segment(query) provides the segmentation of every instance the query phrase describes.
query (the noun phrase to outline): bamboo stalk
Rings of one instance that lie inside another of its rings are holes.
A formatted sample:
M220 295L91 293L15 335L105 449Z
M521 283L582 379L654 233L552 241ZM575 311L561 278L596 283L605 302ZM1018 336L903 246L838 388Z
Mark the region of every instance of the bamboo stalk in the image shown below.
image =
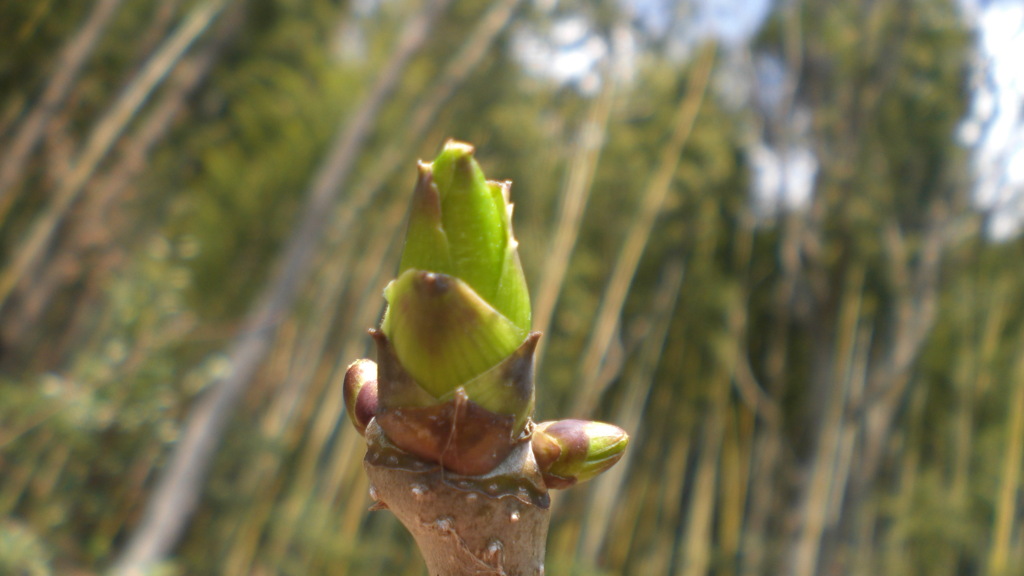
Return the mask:
M680 535L678 558L672 573L681 576L704 576L709 572L712 556L712 522L714 517L721 448L724 434L725 418L731 376L723 370L707 384L711 390L710 404L703 429L700 449L686 526Z
M196 7L146 64L93 129L69 172L61 179L49 207L36 218L12 259L11 264L0 273L0 310L2 310L15 286L27 275L31 267L37 262L95 170L116 142L130 121L188 49L218 16L229 0L211 0Z
M769 555L770 535L773 531L772 518L780 501L779 495L784 487L779 484L786 444L783 434L784 416L781 409L770 410L755 434L750 466L754 483L748 490L750 497L740 563L740 576L758 576L766 572L766 566L774 566L781 554L777 551ZM775 317L771 327L762 369L765 375L765 395L771 406L777 406L786 391L786 380L789 361L789 352L793 340L792 327L793 317L800 311L796 296L802 270L801 244L807 227L804 215L795 212L787 215L783 222L778 249L782 273L773 294ZM750 370L741 365L738 374L742 380Z
M673 400L673 386L659 385L651 390L644 415L643 438L644 451L634 456L635 460L631 463L630 480L623 490L628 497L635 493L642 495L635 507L628 503L622 504L609 554L608 569L614 573L668 574L679 525L683 516L683 498L690 461L695 417L687 403ZM684 352L676 347L672 355L680 355Z
M906 430L906 444L899 466L898 486L895 493L897 508L893 515L895 523L887 535L887 551L881 565L887 574L903 574L910 573L912 564L908 553L909 525L913 516L913 497L918 487L918 481L921 471L921 460L923 443L928 432L924 428L924 419L929 387L921 386L912 391Z
M581 226L583 214L588 202L600 155L603 150L613 102L617 91L618 79L615 74L606 73L603 78L603 88L600 94L589 107L587 116L580 127L568 168L568 174L560 196L560 201L553 228L551 247L546 256L542 274L536 290L532 316L534 329L545 333L549 333L553 315L565 278ZM543 342L537 351L537 362L540 367L547 346Z
M661 209L675 175L683 150L701 109L714 65L716 49L713 45L703 50L694 63L687 89L681 100L674 119L672 132L662 152L656 169L642 196L638 212L632 219L624 242L621 248L602 298L579 369L578 392L570 412L579 415L591 414L603 391L598 384L598 377L615 336L624 304L642 255L652 232L654 222Z
M731 405L726 411L723 439L720 458L721 478L719 485L717 504L717 555L730 561L722 563L721 568L715 571L718 576L732 576L736 574L738 563L734 561L739 555L744 515L744 505L746 498L746 490L749 480L743 472L744 464L738 421L741 416L737 408Z
M104 553L109 553L109 549L115 541L117 534L128 527L133 520L147 478L151 476L158 464L160 453L159 445L146 442L137 453L121 477L122 481L117 488L113 499L116 504L112 508L111 513L104 516L93 531L92 536L105 547Z
M280 456L274 450L263 450L256 454L253 463L246 467L238 482L239 492L252 494L257 503L240 514L232 533L232 541L227 550L223 563L225 574L251 574L251 561L258 547L275 502L281 490L281 479L275 476L280 463ZM301 386L288 378L289 359L297 341L304 340L299 333L305 331L293 317L283 323L279 331L276 345L263 375L269 381L287 383L277 388L288 390ZM259 423L259 431L262 441L268 443L281 443L289 420L290 402L281 398L287 393L279 393L264 411Z
M4 482L0 483L0 516L5 517L11 515L14 509L25 496L33 478L41 467L49 446L53 446L54 432L48 428L44 428L25 441L30 443L24 453L28 455L27 459L8 469L9 464L0 459L0 465L4 465L3 476Z
M655 540L655 552L649 559L649 563L641 564L644 569L626 573L649 574L671 574L671 563L676 545L676 536L685 518L683 495L687 488L686 483L692 451L697 440L691 414L683 418L674 418L663 423L672 430L681 425L686 426L679 433L666 435L673 439L668 455L663 479L656 480L643 476L637 478L636 482L655 483L660 484L660 488L655 494L661 497L650 503L650 513L661 515L660 530L648 536Z
M340 459L328 464L328 469L340 466L328 479L322 478L321 471L328 445L333 439L339 422L345 419L341 384L349 359L361 356L361 351L366 351L366 342L360 331L342 346L331 376L325 379L327 384L322 390L316 390L313 412L306 419L305 441L292 475L291 487L281 506L281 515L266 546L266 556L272 560L271 565L278 565L292 546L304 512L310 509L329 507L342 488L336 482L347 476L346 467L354 462L349 451L335 452L335 456ZM383 279L390 275L391 268L401 246L400 235L390 236L390 242L376 242L374 251L358 259L356 269L337 268L334 273L347 279L351 291L358 295L354 303L351 326L356 327L372 326L377 323L380 307L375 305ZM395 201L381 222L383 230L395 230L406 212L403 202ZM343 425L345 439L350 430L348 425ZM353 501L364 501L363 497L352 497ZM354 460L357 469L359 461Z
M1018 514L1018 492L1021 486L1021 466L1024 459L1024 355L1018 355L1012 375L1013 388L1009 404L1008 427L999 492L996 502L993 524L993 531L986 572L990 576L1004 576L1010 573L1010 560L1014 524Z
M122 0L100 0L94 4L88 18L62 49L55 67L38 101L22 122L0 158L0 225L2 225L14 199L12 188L23 174L27 161L45 132L48 121L67 98L84 64L92 54L107 25L115 14ZM40 3L42 14L46 14L45 4Z
M223 48L240 27L243 5L235 3L227 12L209 42L187 57L174 69L161 96L130 134L124 138L119 150L118 162L88 182L81 208L55 256L29 291L19 292L19 308L11 310L6 321L4 336L16 342L29 330L38 327L41 315L48 310L58 289L73 281L83 285L74 313L68 320L64 338L47 348L49 354L62 357L71 348L81 348L91 329L100 300L106 296L104 286L116 269L124 263L126 247L131 244L125 236L125 229L137 224L135 219L123 213L116 219L117 209L132 191L131 184L145 169L152 149L162 141L188 103L188 98L208 76ZM82 277L69 279L63 269L88 261ZM103 254L94 263L87 255L98 250Z
M800 531L791 551L788 572L794 576L811 576L818 573L823 533L829 512L829 496L836 481L835 468L846 418L845 414L849 399L850 374L856 349L855 342L859 333L860 312L863 293L864 267L856 267L848 272L838 322L834 369L830 379L838 385L828 386L829 392L825 415L820 421L820 429L809 481L801 503Z
M641 429L648 399L654 383L654 378L663 353L669 327L673 318L683 280L685 268L681 260L674 260L666 266L653 300L650 315L651 329L643 341L638 368L633 378L629 378L624 397L612 419L625 429L637 431ZM613 510L619 505L619 497L623 492L627 476L632 470L635 451L627 451L618 465L594 481L590 491L577 555L595 561L608 542Z
M877 508L872 498L861 498L859 508L847 510L844 504L849 495L849 488L856 455L856 447L864 431L852 423L843 427L840 434L835 461L834 478L828 500L828 512L826 518L826 530L830 537L825 540L828 548L836 552L832 558L850 558L848 570L853 573L869 575L874 573L875 543L874 533L876 524ZM870 325L858 327L847 383L847 404L855 406L862 402L867 386L867 376L869 371L872 340L875 334ZM861 532L851 542L848 535L843 534L841 527L846 514L857 516L856 522ZM838 565L832 569L841 569Z
M198 504L201 486L228 419L251 380L271 343L282 315L291 307L309 270L313 253L330 207L348 178L359 152L383 103L396 87L407 64L425 43L436 19L448 4L440 0L411 16L400 36L399 44L361 105L356 108L350 123L339 128L322 165L315 176L297 225L281 255L273 281L267 287L246 319L246 327L233 343L230 350L233 372L198 402L189 417L181 442L175 446L169 465L154 491L141 523L129 540L126 548L116 562L113 572L120 575L142 574L171 550L185 528L191 513Z
M295 468L291 472L289 491L280 504L279 521L265 546L265 553L273 565L279 564L289 550L301 524L300 517L314 506L314 500L318 495L317 484L323 482L320 473L322 460L339 422L345 419L341 383L349 359L359 356L366 348L365 338L359 330L338 355L339 363L335 364L333 374L324 390L314 396L319 399L312 414L305 425L307 429ZM338 269L338 274L348 278L352 291L360 296L353 307L352 327L372 326L378 321L380 306L374 305L384 278L388 276L401 246L399 234L386 237L391 242L376 242L374 251L357 260L358 265L352 274ZM381 223L386 230L395 230L404 215L404 202L393 202L390 212ZM327 495L327 504L333 499L333 495Z

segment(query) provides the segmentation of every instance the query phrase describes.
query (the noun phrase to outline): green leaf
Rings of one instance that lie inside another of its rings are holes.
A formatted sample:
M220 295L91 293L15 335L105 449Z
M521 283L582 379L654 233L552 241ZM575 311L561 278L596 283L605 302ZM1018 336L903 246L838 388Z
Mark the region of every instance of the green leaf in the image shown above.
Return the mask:
M517 252L517 243L512 234L511 219L512 207L509 201L510 183L488 182L473 156L474 150L471 145L450 140L431 165L420 164L418 181L414 194L399 274L411 269L440 273L456 277L469 285L481 298L523 330L530 328L529 294Z
M402 365L418 384L435 397L441 397L495 366L518 348L527 335L526 330L519 328L487 303L466 282L448 275L412 269L406 271L388 286L385 293L389 306L383 330L394 347L395 353Z

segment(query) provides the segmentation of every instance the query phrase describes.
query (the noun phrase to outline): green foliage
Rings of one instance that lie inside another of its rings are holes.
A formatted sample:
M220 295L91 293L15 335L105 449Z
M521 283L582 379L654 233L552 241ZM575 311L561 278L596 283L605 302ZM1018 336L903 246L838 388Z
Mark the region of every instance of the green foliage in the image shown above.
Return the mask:
M87 5L70 4L57 11L53 11L55 0L47 0L42 2L24 3L19 2L5 3L0 9L0 93L5 95L3 114L0 127L4 127L11 119L5 116L12 113L10 106L22 107L29 103L33 92L37 91L45 76L49 61L54 58L53 49L61 40L74 31L86 11Z
M10 521L0 523L0 572L25 576L47 576L52 574L51 561L52 554L41 540L26 527Z
M202 105L194 122L182 127L179 147L166 149L159 158L160 186L175 194L174 216L169 224L173 234L201 248L189 264L195 274L191 303L212 319L232 318L242 313L267 274L268 254L273 254L293 225L297 203L309 185L308 175L314 170L344 106L351 105L361 90L362 70L340 67L323 48L330 41L331 23L338 15L328 2L316 2L297 8L285 3L268 2L260 4L245 35L199 98ZM275 21L274 13L286 13L290 16Z
M447 137L473 142L484 173L514 180L515 226L527 278L551 274L559 211L584 138L602 145L538 369L538 419L564 415L630 424L634 455L615 473L563 496L552 527L548 574L688 574L703 553L707 574L778 573L801 535L804 504L830 422L824 415L837 390L847 401L839 420L849 452L836 449L826 530L820 539L821 567L852 574L983 573L995 547L996 519L1017 508L1009 559L1022 560L1018 502L1004 502L1005 463L1018 447L1010 436L1024 331L1022 240L990 245L967 206L966 153L952 138L964 111L971 40L951 1L844 3L808 0L770 20L753 47L799 65L796 100L811 112L810 141L821 165L810 209L759 222L751 209L745 152L751 133L770 132L753 110L729 108L708 90L654 223L597 366L584 364L622 247L696 71L660 52L658 41L643 45L634 82L618 86L606 126L595 121L595 99L525 74L511 55L512 34L550 18L527 2L421 135L406 134L428 92L490 5L480 1L454 3L386 102L331 219L352 223L327 235L294 313L272 319L280 334L230 425L193 525L165 569L190 574L420 574L420 562L407 535L387 516L369 514L358 436L344 420L341 378L348 360L366 353L365 329L380 322L380 294L399 263L401 222L410 192L412 159L434 157ZM122 195L103 205L104 186L88 187L59 226L58 240L0 313L0 334L39 297L55 319L22 328L23 341L0 341L0 573L46 574L104 570L132 529L196 398L232 369L224 356L273 267L337 126L347 121L395 48L402 22L423 3L383 2L373 9L331 1L261 0L248 3L215 65ZM101 114L193 2L162 12L159 3L126 3L115 17L17 188L11 213L0 219L0 263L6 271L31 224L52 205L52 187ZM86 3L0 2L0 150L52 74L56 53L86 18ZM924 262L936 208L948 210L931 322L897 379L886 375L909 318L929 318L928 309L905 307L928 299L928 281L902 283ZM895 408L875 476L859 484L869 431L867 411L893 394ZM614 4L560 3L560 11L580 10L612 27ZM383 155L396 157L394 174L369 173ZM102 164L96 182L127 158L120 149ZM676 264L684 266L681 288L665 297ZM42 289L52 276L65 282L52 298ZM90 228L91 218L118 213Z

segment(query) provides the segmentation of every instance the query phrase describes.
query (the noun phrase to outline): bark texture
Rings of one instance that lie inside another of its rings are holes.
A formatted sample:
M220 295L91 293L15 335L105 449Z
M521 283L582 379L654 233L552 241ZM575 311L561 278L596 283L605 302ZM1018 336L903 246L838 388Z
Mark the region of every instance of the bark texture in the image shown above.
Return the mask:
M412 456L393 445L374 419L366 429L367 453L364 464L370 483L370 495L375 502L374 509L389 509L414 536L432 576L540 576L544 574L544 554L550 516L550 499L528 441L518 444L506 460L489 474L478 476L465 476L452 473L435 464Z

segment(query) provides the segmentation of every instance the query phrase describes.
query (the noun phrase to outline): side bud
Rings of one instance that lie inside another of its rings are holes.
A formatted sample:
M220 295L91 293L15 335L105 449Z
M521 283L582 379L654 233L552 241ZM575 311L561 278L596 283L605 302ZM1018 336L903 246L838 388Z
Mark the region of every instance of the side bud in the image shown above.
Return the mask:
M617 463L628 445L629 435L619 427L601 422L568 419L543 422L537 425L532 436L532 446L535 458L548 488L563 489L595 477Z
M353 425L360 434L364 433L367 426L378 410L377 364L371 360L361 359L352 363L348 368L345 375L343 387L343 394L347 413Z

